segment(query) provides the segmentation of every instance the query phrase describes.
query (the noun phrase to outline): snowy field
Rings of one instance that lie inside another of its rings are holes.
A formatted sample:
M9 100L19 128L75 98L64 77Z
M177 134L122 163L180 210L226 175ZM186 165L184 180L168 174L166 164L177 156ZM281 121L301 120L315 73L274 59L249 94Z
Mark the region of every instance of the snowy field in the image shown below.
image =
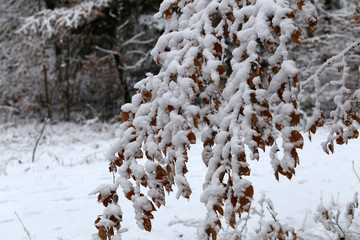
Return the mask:
M89 195L98 185L111 183L112 177L108 172L108 165L104 158L105 153L115 141L118 134L116 125L101 124L97 123L86 125L66 124L48 125L37 149L35 163L31 163L33 148L43 126L39 123L34 123L23 126L0 127L0 240L16 240L29 239L15 213L17 213L30 233L32 240L73 240L92 239L96 231L93 222L104 209L97 201L97 196ZM347 203L354 199L354 193L359 190L360 184L352 168L352 161L355 161L355 167L360 174L360 141L354 140L342 147L335 146L335 154L328 156L321 149L320 142L325 139L325 132L321 132L310 144L307 139L304 148L300 153L300 165L296 169L296 175L291 182L283 177L276 181L267 154L263 155L260 162L251 162L252 175L249 179L253 182L255 193L253 206L259 210L261 206L256 202L264 195L273 202L277 220L294 228L304 239L336 239L336 235L325 230L322 224L314 221L322 197L323 206L330 206L331 202L337 203L341 213L345 212ZM201 159L201 144L199 143L191 150L187 176L193 191L190 200L182 199L176 200L173 193L167 199L166 206L154 213L153 230L149 233L139 229L135 223L132 205L120 193L120 204L124 213L122 227L129 229L121 236L126 240L147 239L196 239L196 226L205 216L205 209L199 200L206 170ZM248 239L252 239L252 233L259 227L258 220L255 216L247 222ZM360 229L360 218L357 211L352 229ZM221 239L230 239L230 229L223 229ZM266 219L272 218L265 208Z

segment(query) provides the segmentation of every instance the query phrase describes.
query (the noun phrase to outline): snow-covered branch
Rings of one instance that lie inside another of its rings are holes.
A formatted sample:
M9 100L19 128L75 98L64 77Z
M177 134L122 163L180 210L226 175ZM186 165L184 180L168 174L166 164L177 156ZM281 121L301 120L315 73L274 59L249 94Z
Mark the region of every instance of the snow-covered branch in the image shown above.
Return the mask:
M358 40L354 42L346 48L340 53L330 58L317 69L316 72L305 81L301 84L301 86L302 88L314 81L315 81L315 85L319 85L321 83L317 83L319 76L325 69L336 62L341 60L344 56L352 50L360 45L360 40Z
M299 27L294 23L295 11L284 1L271 1L265 0L249 1L243 5L236 1L209 1L205 0L193 1L184 1L164 0L157 16L164 15L167 22L165 32L159 39L151 54L161 69L157 75L148 74L146 78L134 85L139 90L130 103L122 106L122 115L121 135L119 143L109 156L111 171L119 174L118 178L126 198L133 202L138 226L150 231L153 211L165 204L165 191L170 192L175 184L178 188L177 197L190 198L192 190L186 177L189 148L196 143L197 133L201 133L201 139L204 147L202 155L203 161L208 168L201 198L208 211L206 219L199 228L199 239L215 239L221 228L221 215L227 224L234 228L241 214L249 212L254 192L252 184L247 178L250 173L248 159L260 159L260 150L264 151L267 146L272 147L271 154L272 164L276 178L281 174L291 179L299 162L298 149L303 147L303 137L296 129L300 121L297 99L299 88L298 71L294 61L289 59L289 42L299 43L302 36ZM311 29L314 29L317 19L310 1L303 1L302 10ZM283 156L278 157L276 139L283 140ZM143 34L139 33L124 43L122 47L137 40ZM202 101L202 105L194 103L197 98ZM245 149L249 149L251 153L247 157ZM143 155L147 158L146 162L142 161ZM263 67L266 61L267 70ZM145 194L143 188L148 189ZM199 128L201 122L204 126Z
M121 56L120 53L117 52L117 51L105 49L98 46L97 46L94 48L105 53L116 55Z
M127 65L127 64L123 67L121 68L124 70L134 70L140 67L146 59L147 58L145 57L150 55L150 51L146 52L148 53L143 53L143 57L138 60L137 62L131 65Z
M6 106L0 105L0 109L3 109L16 112L19 112L19 109L9 106Z
M120 69L125 70L132 70L138 68L145 60L147 55L148 56L150 53L150 51L143 53L145 52L135 50L134 51L130 51L126 53L129 54L138 54L142 56L137 62L131 65L124 64L124 66L116 66ZM102 48L98 46L96 46L95 49L96 49L103 52L108 54L117 55L121 57L123 56L118 52L113 50L109 50Z
M128 45L133 44L142 44L140 45L148 44L154 41L156 39L142 40L137 40L141 37L144 36L145 33L143 32L141 32L139 33L127 40L123 43L122 43L120 47L122 48L126 48Z
M59 8L52 10L46 9L39 12L34 15L24 19L24 23L22 27L18 31L18 32L27 34L32 33L40 34L46 38L50 38L54 35L57 35L66 29L75 29L84 23L90 21L92 17L93 17L100 13L102 9L109 5L110 0L90 0L81 3L73 7L69 8Z

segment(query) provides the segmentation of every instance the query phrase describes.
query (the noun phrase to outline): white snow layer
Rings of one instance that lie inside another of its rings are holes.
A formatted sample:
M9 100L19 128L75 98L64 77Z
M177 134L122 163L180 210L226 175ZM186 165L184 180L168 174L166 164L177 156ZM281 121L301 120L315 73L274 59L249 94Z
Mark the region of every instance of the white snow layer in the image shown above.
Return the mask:
M35 163L31 163L32 150L41 128L41 124L31 124L24 126L1 128L0 150L2 153L0 159L1 170L0 183L0 240L29 239L15 214L17 213L30 233L33 240L64 239L78 240L91 239L96 232L94 221L104 210L103 206L97 202L97 196L88 194L100 185L112 183L112 176L108 171L108 163L104 161L106 152L117 139L116 125L97 125L89 126L70 124L48 125L37 151ZM342 211L346 210L347 203L352 200L360 185L352 169L352 161L355 160L355 167L360 173L360 164L356 156L360 155L359 140L350 141L348 145L336 147L334 155L327 155L321 150L320 142L326 140L326 133L320 131L320 136L313 136L313 142L305 141L304 150L299 151L300 164L296 169L296 176L290 181L283 176L278 183L274 178L268 152L262 154L260 162L251 162L252 176L248 178L253 184L255 192L253 206L258 207L257 201L261 200L264 193L272 201L279 220L298 229L304 228L304 234L315 234L331 240L320 223L315 223L314 218L322 196L323 206L329 206L333 198L339 202ZM182 198L176 199L175 192L166 198L166 205L154 213L153 227L151 233L139 229L136 224L132 203L119 192L120 202L123 213L122 228L129 230L121 234L123 239L128 240L145 239L196 239L197 226L204 219L206 212L205 206L199 201L206 170L201 158L202 145L199 141L189 153L189 159L187 176L193 191L189 201ZM250 233L256 229L258 219L249 219L248 224L248 239L252 239ZM219 239L228 239L230 230L225 228ZM359 224L359 215L356 211L355 224Z

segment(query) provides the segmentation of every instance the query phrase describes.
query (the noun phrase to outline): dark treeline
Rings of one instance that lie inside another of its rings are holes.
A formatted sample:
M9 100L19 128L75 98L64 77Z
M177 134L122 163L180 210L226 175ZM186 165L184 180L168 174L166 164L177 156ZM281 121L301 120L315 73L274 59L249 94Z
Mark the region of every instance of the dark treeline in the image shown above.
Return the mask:
M145 76L145 72L157 72L158 68L150 56L150 52L162 31L161 22L151 21L152 17L157 11L161 1L135 1L131 0L95 1L100 5L94 7L90 15L82 15L77 26L54 26L51 34L43 32L50 31L45 27L55 25L50 19L62 20L71 19L71 14L82 11L84 1L75 0L71 1L40 1L30 4L26 1L9 1L0 4L2 25L0 25L1 33L0 37L2 50L1 59L0 105L9 107L4 112L15 109L19 117L31 117L40 118L49 117L56 121L60 120L75 121L97 117L104 120L108 120L118 115L122 104L130 101L134 91L133 85ZM35 31L31 26L19 32L23 26L37 19L41 19ZM44 21L45 17L49 18L48 22ZM36 15L34 19L27 18Z
M49 117L56 121L78 121L98 117L102 120L110 120L119 115L121 105L131 100L131 96L135 93L134 84L143 78L147 72L157 73L159 69L150 54L158 38L162 33L165 24L160 20L152 17L158 10L161 0L94 0L90 1L74 0L40 0L34 1L15 0L0 2L0 121L8 120L9 113L16 114L17 118L32 118L41 119ZM318 21L316 33L303 32L304 40L301 45L294 45L292 53L301 71L300 80L304 80L313 74L319 66L332 56L341 51L350 43L359 37L359 25L354 23L353 14L358 1L324 0L316 2ZM334 108L333 99L337 91L333 91L329 79L339 77L342 73L334 68L325 71L320 75L327 93L320 97L326 105L324 112L328 113ZM358 69L359 57L358 51L353 51L348 59L349 89L358 89L359 75ZM315 89L305 88L302 94L309 95L309 101L302 102L302 110L310 116L314 107L310 97ZM85 12L89 2L94 5L91 12ZM76 13L80 13L75 23L69 21ZM299 1L289 1L295 5Z

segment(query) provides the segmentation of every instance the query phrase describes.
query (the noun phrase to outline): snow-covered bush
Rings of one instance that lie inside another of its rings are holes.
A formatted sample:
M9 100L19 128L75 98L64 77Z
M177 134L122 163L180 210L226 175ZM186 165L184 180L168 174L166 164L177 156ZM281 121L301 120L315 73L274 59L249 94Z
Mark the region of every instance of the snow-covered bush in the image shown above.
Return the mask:
M253 185L246 177L250 175L249 160L260 160L259 150L270 147L270 158L276 179L283 175L291 179L300 160L297 151L303 147L303 136L300 129L299 93L301 89L296 63L290 58L289 45L302 42L302 32L293 19L297 13L308 25L310 31L314 31L317 20L316 10L310 1L300 0L294 9L290 7L287 1L251 0L242 1L238 0L164 0L156 17L165 16L166 28L152 52L154 59L162 68L157 75L150 74L135 85L139 90L130 103L122 106L121 138L109 156L111 173L119 173L113 183L121 187L126 198L133 202L137 223L140 228L151 231L152 212L165 204L165 192L172 192L174 184L178 187L177 197L190 198L192 190L186 178L188 154L191 144L196 144L196 138L200 133L203 144L202 158L208 168L201 198L207 210L207 216L198 229L198 239L215 239L224 224L234 228L243 214L250 211L254 190ZM332 114L334 127L323 149L333 151L332 141L341 144L358 135L354 126L359 118L350 106L354 99L345 98L347 91L340 87L336 111ZM312 133L325 124L325 117L315 95L316 109L305 130ZM279 234L297 236L291 228L285 228L276 222L267 226L266 234L271 230L275 239ZM318 94L320 89L317 72L304 83L314 85ZM99 201L112 206L118 205L118 199L99 197ZM108 227L106 214L97 219L96 227ZM113 226L106 234L101 233L102 239L110 238L115 234ZM346 55L344 50L335 60ZM344 87L345 75L339 83ZM118 231L121 226L114 226Z
M332 238L343 239L358 239L360 235L356 230L357 230L359 226L357 221L354 224L355 214L356 211L359 206L358 197L358 193L356 192L352 201L347 204L345 210L341 209L339 203L333 199L329 206L324 206L324 202L323 204L322 200L318 207L317 212L315 216L315 221L320 222L329 233Z

